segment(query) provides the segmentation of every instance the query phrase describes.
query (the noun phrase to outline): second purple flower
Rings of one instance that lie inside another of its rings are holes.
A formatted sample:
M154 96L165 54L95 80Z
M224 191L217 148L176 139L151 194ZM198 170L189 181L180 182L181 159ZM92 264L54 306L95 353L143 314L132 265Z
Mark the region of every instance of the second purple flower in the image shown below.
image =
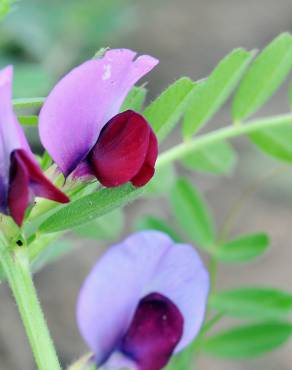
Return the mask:
M80 332L94 355L94 362L105 369L116 370L127 368L134 370L160 370L165 367L173 354L178 352L190 344L199 333L205 314L209 289L209 275L200 257L192 246L184 244L175 244L166 234L156 231L144 231L132 235L122 242L109 249L97 263L85 281L79 295L77 307L77 319Z

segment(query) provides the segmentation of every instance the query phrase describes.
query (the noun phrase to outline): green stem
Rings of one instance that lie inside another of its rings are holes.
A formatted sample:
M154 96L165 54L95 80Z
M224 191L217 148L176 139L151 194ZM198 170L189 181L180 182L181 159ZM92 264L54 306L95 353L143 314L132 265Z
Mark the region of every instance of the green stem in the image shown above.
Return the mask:
M228 139L239 136L243 135L247 135L256 131L262 130L268 128L273 128L280 126L292 124L292 113L283 115L250 121L244 124L225 127L211 132L197 137L190 141L186 141L166 151L159 156L157 163L157 167L160 167L183 157L197 150L201 149L206 146L222 140Z
M5 245L3 240L0 240L0 262L5 273L19 310L30 344L39 370L61 370L61 369L45 319L38 300L30 271L27 249L26 247L20 247L14 250L9 250L8 245Z

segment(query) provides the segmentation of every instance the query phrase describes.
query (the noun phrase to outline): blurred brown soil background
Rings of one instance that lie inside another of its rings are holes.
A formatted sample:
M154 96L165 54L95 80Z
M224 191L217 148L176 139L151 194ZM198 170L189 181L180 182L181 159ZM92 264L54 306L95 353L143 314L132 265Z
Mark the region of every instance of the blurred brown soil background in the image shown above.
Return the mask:
M132 17L133 26L124 36L116 38L110 47L128 47L144 53L151 53L161 60L160 66L148 78L152 98L178 76L187 75L195 79L199 79L209 74L218 61L234 47L261 48L280 32L292 29L292 1L287 0L169 0L150 2L140 0L136 2ZM272 243L271 249L264 257L249 265L220 267L218 287L235 287L239 285L263 284L291 290L292 282L291 264L292 256L291 226L292 222L292 169L269 180L247 200L236 221L232 233L266 231L270 234ZM75 251L60 261L47 267L35 276L36 283L52 334L63 363L67 365L84 352L86 348L77 331L75 320L75 302L81 283L98 256L104 244L90 241L80 241ZM234 141L239 154L239 162L234 174L228 177L216 177L209 175L194 175L194 182L205 195L215 214L219 226L230 208L249 184L278 165L274 160L265 157L250 145L245 138ZM0 291L0 370L31 370L35 367L15 305L6 284L2 284ZM262 358L246 361L233 362L207 358L203 354L198 361L197 369L214 370L292 370L292 343ZM139 201L127 208L128 231L138 214L150 212L162 214L161 208L156 201ZM260 114L288 111L287 83ZM229 105L215 117L207 129L230 122ZM163 202L166 216L169 211ZM173 136L171 140L178 141L178 137Z

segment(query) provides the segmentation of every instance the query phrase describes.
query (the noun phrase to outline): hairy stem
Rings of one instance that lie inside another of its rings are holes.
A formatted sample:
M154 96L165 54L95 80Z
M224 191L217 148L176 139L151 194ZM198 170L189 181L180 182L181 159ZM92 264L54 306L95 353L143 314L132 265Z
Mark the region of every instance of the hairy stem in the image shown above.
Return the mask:
M160 167L176 160L181 159L185 156L208 145L227 139L243 135L247 135L254 132L262 130L266 128L273 128L280 126L292 124L292 114L287 114L250 121L244 124L230 126L222 128L200 136L195 137L194 140L186 141L162 153L159 157L157 163L157 167Z
M30 271L28 255L26 247L20 247L14 250L10 249L8 245L5 245L4 240L0 239L0 261L17 304L34 356L39 370L61 370L61 369L45 319L39 302Z

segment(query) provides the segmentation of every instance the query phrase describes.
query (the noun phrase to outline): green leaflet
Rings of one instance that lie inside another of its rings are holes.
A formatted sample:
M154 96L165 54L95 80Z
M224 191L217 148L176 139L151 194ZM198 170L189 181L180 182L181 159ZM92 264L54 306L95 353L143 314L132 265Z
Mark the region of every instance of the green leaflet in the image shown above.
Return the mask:
M258 233L256 234L250 234L241 236L235 239L217 247L214 251L214 256L221 262L229 263L242 262L246 262L251 260L261 255L265 252L268 247L269 243L269 239L267 235L263 233Z
M32 270L35 272L40 270L45 266L56 261L71 251L74 247L73 243L67 240L58 240L52 243L37 256L32 262Z
M15 97L22 97L27 98L32 102L31 96L37 96L45 94L50 90L54 83L54 80L51 74L43 67L36 63L17 63L14 68L13 91ZM41 106L38 104L36 105L31 105L32 106ZM27 108L29 105L26 105ZM24 106L21 107L24 108Z
M144 188L145 190L145 194L152 196L163 196L161 195L167 196L176 180L176 174L175 169L172 163L168 164L168 165L161 167L155 169L155 175L150 181Z
M216 67L208 78L199 85L188 104L188 108L185 115L183 125L183 135L185 138L189 138L201 128L218 110L224 103L230 95L242 76L254 54L252 53L240 48L234 50L223 59Z
M45 100L45 98L43 97L39 97L35 98L23 98L13 99L13 106L15 109L30 108L37 107L41 107L43 104Z
M178 370L193 369L193 363L195 363L196 351L196 341L193 341L188 347L184 348L181 352L177 353L170 361L169 365L164 369L166 370Z
M280 126L276 128L270 128L258 131L253 133L249 135L250 140L261 150L265 153L274 157L274 158L290 162L292 162L292 126Z
M38 124L38 116L32 115L28 115L30 116L19 116L17 117L19 122L23 125L28 126L34 126Z
M63 206L51 216L42 223L38 229L42 232L49 233L68 229L88 222L94 220L94 219L125 205L140 195L143 190L135 188L129 184L128 184L115 188L104 188L94 193L85 196L68 204Z
M171 193L171 205L177 222L192 241L196 243L201 247L206 248L210 247L214 242L215 234L213 220L207 205L199 193L186 178L179 178L177 181Z
M122 112L130 109L139 112L141 111L146 98L147 90L145 87L141 86L134 86L129 93L124 102L120 110Z
M228 142L224 141L218 142L204 147L204 148L193 153L183 158L182 162L185 167L192 170L216 174L223 174L227 175L231 173L236 163L237 159L236 153Z
M233 101L232 110L233 119L237 121L245 119L258 110L271 96L278 88L285 79L290 71L292 66L292 36L288 33L283 33L274 39L259 55L252 64L242 80Z
M226 315L243 318L272 319L281 318L281 316L288 315L292 310L292 294L275 289L262 287L241 287L241 288L219 292L211 296L209 303L210 307L219 311Z
M218 357L239 359L244 358L256 357L272 350L282 345L288 340L292 333L292 327L290 323L280 322L274 321L276 322L267 322L256 324L252 324L244 326L235 327L229 330L214 335L205 339L202 344L203 350L209 354Z
M124 220L123 213L120 208L115 210L104 215L91 222L84 224L73 229L74 233L82 237L91 239L102 240L113 240L117 238L121 234L124 224Z
M292 84L290 84L288 92L288 99L290 107L291 109L292 107Z
M198 85L185 76L176 81L171 85L160 95L144 110L143 115L151 125L160 142L168 135L178 122L181 117L184 113L190 98L193 92L197 87Z

